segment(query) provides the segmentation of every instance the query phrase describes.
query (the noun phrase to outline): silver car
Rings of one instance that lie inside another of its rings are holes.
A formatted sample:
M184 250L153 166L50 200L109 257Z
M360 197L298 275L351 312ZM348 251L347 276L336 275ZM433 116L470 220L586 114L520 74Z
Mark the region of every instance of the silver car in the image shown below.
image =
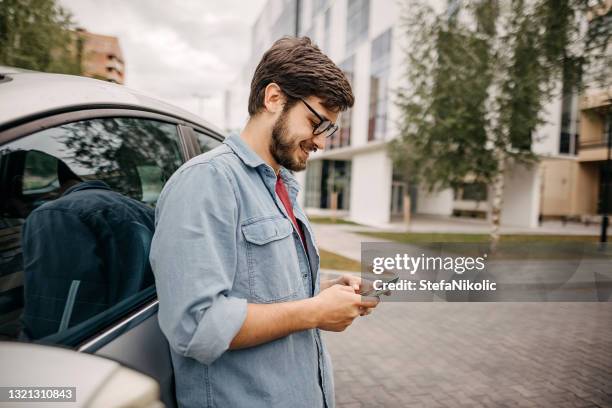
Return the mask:
M137 383L148 384L144 378L152 378L158 384L161 402L168 407L176 406L173 383L173 373L168 346L157 322L158 301L148 259L148 243L151 237L150 224L131 219L124 205L150 218L164 183L183 162L220 144L224 138L223 133L197 116L122 86L84 77L40 73L0 67L0 340L0 357L3 362L0 377L0 399L6 401L11 387L75 386L77 406L156 406L156 398L143 399L136 392L108 385L122 383L121 378L130 378ZM131 229L123 241L115 241L114 230L104 226L121 212L121 225L140 225L140 230ZM99 196L78 195L79 186L85 186ZM82 353L106 357L96 370L91 356ZM79 376L66 376L78 368ZM65 362L59 365L49 363L54 359ZM35 398L30 389L26 396ZM112 197L104 207L105 197Z

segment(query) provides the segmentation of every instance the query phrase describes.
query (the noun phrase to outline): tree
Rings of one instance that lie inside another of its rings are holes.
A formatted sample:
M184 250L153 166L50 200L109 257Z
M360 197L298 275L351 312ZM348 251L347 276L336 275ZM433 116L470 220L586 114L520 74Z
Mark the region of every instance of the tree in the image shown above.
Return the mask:
M587 35L581 25L585 18L586 2L575 0L481 0L450 2L446 13L437 13L426 1L410 0L401 18L407 42L405 77L408 85L398 91L397 103L401 112L400 137L390 145L390 155L409 178L432 190L458 187L468 180L492 186L491 219L492 223L491 240L493 247L498 243L505 171L512 165L530 166L539 159L531 150L534 131L544 120L542 111L544 104L554 96L561 79L575 87L579 86L582 72L589 59L588 44L594 44L596 35Z
M0 0L0 64L39 71L73 74L81 74L81 56L82 46L79 35L71 30L74 24L70 12L58 5L56 0Z

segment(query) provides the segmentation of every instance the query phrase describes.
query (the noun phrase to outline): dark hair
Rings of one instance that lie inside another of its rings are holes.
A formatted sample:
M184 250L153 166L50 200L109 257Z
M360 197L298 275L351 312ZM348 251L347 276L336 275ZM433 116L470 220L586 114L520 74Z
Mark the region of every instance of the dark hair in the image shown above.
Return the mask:
M276 83L285 93L287 97L286 109L294 104L298 98L304 98L313 95L322 99L323 106L332 111L343 111L353 106L354 98L350 84L341 69L328 57L307 37L283 37L275 42L272 46L263 56L256 69L252 79L248 107L250 117L256 114L264 107L264 96L266 86L271 83Z

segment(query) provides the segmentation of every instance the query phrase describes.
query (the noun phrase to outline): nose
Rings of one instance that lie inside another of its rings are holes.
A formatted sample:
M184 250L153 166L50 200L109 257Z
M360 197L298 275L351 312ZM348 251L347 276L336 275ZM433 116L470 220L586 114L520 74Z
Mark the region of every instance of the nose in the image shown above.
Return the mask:
M314 137L313 141L315 145L318 150L323 150L325 149L326 137L322 134Z

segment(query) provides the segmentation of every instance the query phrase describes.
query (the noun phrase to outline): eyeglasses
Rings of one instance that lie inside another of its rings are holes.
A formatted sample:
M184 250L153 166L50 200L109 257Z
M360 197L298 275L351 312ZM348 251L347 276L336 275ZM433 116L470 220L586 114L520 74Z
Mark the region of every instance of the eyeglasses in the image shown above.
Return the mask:
M284 93L293 98L301 100L305 105L318 119L319 123L313 126L313 134L317 136L323 134L327 138L331 137L338 129L338 125L335 124L331 121L325 118L321 115L311 106L302 98L298 97L287 92L283 89Z
M338 126L329 120L324 118L302 98L299 98L311 112L318 118L319 122L317 125L313 126L313 135L319 135L324 134L325 138L329 138L338 130Z

